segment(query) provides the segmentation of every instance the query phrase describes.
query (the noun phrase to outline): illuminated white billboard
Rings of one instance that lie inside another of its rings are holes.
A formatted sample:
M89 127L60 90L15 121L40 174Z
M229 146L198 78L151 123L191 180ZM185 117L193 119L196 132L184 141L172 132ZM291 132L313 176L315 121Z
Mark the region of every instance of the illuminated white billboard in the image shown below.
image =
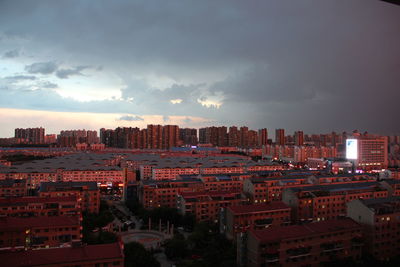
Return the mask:
M349 159L357 159L358 157L358 140L356 139L347 139L346 142L346 158Z

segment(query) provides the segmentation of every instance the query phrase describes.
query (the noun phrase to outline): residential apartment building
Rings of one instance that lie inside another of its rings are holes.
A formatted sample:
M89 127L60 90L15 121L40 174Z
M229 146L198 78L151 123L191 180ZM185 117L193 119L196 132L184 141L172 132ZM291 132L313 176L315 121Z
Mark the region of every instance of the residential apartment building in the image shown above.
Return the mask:
M28 250L8 251L0 253L0 261L3 266L26 267L44 267L57 266L62 267L81 266L90 267L107 266L124 267L124 261L123 246L119 243L111 243L109 244L87 245L79 245L75 244L71 247L55 248L32 250Z
M347 218L338 220L331 220L300 225L270 227L263 230L250 230L246 236L239 241L238 250L238 260L239 266L255 267L272 266L291 266L295 267L302 266L320 266L329 262L349 259L355 261L361 258L362 238L361 226L353 220Z
M29 197L7 198L0 198L0 217L7 216L29 217L34 216L72 216L81 217L81 207L79 202L76 196L67 196L65 197Z
M176 208L178 195L183 192L198 192L204 190L204 185L200 179L193 178L191 179L171 180L165 181L159 181L149 180L140 182L139 187L138 197L141 204L146 208L165 207Z
M100 206L100 194L99 189L96 182L46 182L40 184L39 197L62 197L73 196L77 197L81 204L82 210L87 211L91 213L98 213Z
M236 235L239 233L243 233L252 229L264 229L269 227L290 225L290 208L282 202L273 202L275 203L263 204L257 204L234 206L230 206L225 209L224 220L222 223L224 232L228 239L236 239Z
M347 208L347 216L360 223L363 227L363 234L365 242L364 251L380 261L386 261L395 257L399 254L400 250L400 197L393 197L374 199L364 199L354 200L348 203Z
M216 222L219 218L221 214L221 208L226 208L229 206L240 205L246 202L242 197L241 191L213 191L211 192L183 192L178 195L177 207L183 215L184 214L188 213L192 214L196 217L196 221L212 221Z
M369 199L384 198L389 196L389 191L383 187L379 182L365 182L363 183L354 183L327 185L319 185L307 187L299 187L289 188L284 190L282 200L292 208L292 219L294 222L315 221L334 219L341 217L346 216L346 204L351 201L357 199Z
M37 217L4 217L0 218L0 248L4 249L23 248L39 248L58 247L70 243L74 240L81 240L82 237L81 232L80 220L78 217L64 216L41 216Z
M26 196L28 191L26 179L7 179L1 180L0 178L0 197L19 197Z

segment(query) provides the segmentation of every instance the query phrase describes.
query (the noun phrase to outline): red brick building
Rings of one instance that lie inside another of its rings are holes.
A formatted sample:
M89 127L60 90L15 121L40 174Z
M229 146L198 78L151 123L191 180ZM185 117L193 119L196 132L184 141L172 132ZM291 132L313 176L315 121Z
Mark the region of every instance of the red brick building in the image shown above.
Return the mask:
M316 221L334 219L342 216L346 216L346 204L352 200L359 199L384 198L389 196L389 191L382 187L379 182L366 182L362 183L352 183L328 185L321 186L321 185L306 187L302 187L285 189L282 200L292 208L292 220L296 222L309 221Z
M177 197L179 193L186 192L196 192L204 190L204 185L200 179L192 178L194 179L170 180L164 181L160 181L148 180L140 182L139 191L139 200L145 208L151 208L163 206L166 207L175 208L177 203Z
M242 191L243 189L243 180L238 176L236 177L220 175L212 175L208 176L204 175L200 177L202 181L203 181L205 190L208 191L224 191L233 190Z
M347 212L349 217L355 220L363 226L363 230L365 242L365 251L377 259L383 261L388 260L399 255L400 249L400 197L390 197L388 198L360 200L355 200L348 203Z
M245 203L245 202L240 191L215 191L211 192L183 192L179 194L177 204L178 208L182 214L190 213L194 215L197 221L216 221L219 219L221 208L225 208L229 206L240 205Z
M15 179L17 180L11 179L6 179L4 180L0 180L0 197L15 197L26 196L27 194L27 184L25 179Z
M300 187L307 187L313 184L316 185L327 185L338 184L371 182L376 180L376 178L370 175L364 174L325 175L327 176L319 175L314 175L308 174L308 175L273 177L260 178L256 177L244 181L244 191L252 203L259 203L275 201L281 201L282 199L283 190L287 188Z
M274 202L267 204L255 204L251 205L231 206L225 209L224 230L227 238L232 239L236 239L236 234L241 232L245 232L251 229L264 229L268 227L278 226L282 226L290 224L290 209L287 205L282 202Z
M357 141L356 145L357 147L356 154L357 152L356 158L354 161L357 169L366 170L380 170L384 169L388 167L388 140L386 136L380 136L365 134L354 133L351 138L355 138Z
M333 260L349 259L354 260L360 259L362 243L361 242L361 226L353 220L347 218L345 219L324 221L301 225L296 225L281 227L271 227L264 230L249 230L247 237L238 247L238 258L239 266L255 267L270 266L319 266L325 262L330 262Z
M81 233L80 220L78 217L60 216L52 216L50 217L44 216L38 217L29 217L25 218L21 217L6 217L0 218L0 248L36 248L57 247L67 243L70 243L74 240L81 240Z
M82 210L87 211L91 213L98 213L100 206L100 193L96 182L46 182L40 184L39 197L45 197L76 196L81 204Z
M0 216L18 216L22 217L41 216L74 216L81 217L81 208L76 196L58 197L30 197L8 198L0 198Z
M90 267L105 266L124 267L124 257L122 244L116 243L110 243L112 244L85 245L61 248L55 248L35 250L5 251L0 252L0 261L3 266L26 267L35 267L39 266L44 267L57 266L61 267L80 266Z

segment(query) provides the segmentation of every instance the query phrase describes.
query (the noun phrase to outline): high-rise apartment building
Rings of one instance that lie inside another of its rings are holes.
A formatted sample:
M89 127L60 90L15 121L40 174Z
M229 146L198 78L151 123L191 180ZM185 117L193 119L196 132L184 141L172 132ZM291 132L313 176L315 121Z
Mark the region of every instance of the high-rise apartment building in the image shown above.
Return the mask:
M15 138L24 139L29 143L32 144L44 144L45 142L45 129L41 127L39 128L25 128L27 129L19 128L15 129Z
M275 143L278 145L285 145L285 130L283 129L276 129L275 134Z
M258 146L258 132L254 130L249 130L248 133L248 140L247 147L249 148L253 148Z
M258 132L258 146L260 146L260 147L268 144L268 132L266 128L262 128L264 129L259 129Z
M176 125L148 125L146 129L140 129L136 127L119 127L114 130L106 129L102 128L100 131L100 135L101 143L105 144L108 147L130 148L135 149L169 149L173 147L179 146L181 143L179 137L179 127Z
M99 143L99 139L97 135L97 131L88 130L82 129L84 130L67 130L61 131L59 136L58 137L58 141L59 145L63 147L67 147L74 146L79 143L95 144Z
M294 137L295 140L294 141L296 146L303 146L304 144L304 135L303 131L296 131Z
M239 143L238 147L248 147L249 145L249 131L248 127L242 126L241 128L240 126Z
M176 125L166 125L162 127L162 141L161 148L164 149L170 149L170 148L178 146L179 142L179 127Z
M228 146L235 147L237 147L239 144L239 132L237 127L235 126L231 126L233 127L229 127L228 140Z
M197 129L191 128L182 128L184 129L179 129L179 138L183 143L185 145L197 145L198 141L197 134Z
M147 148L154 149L160 149L162 145L162 126L160 125L147 125Z
M202 144L211 144L214 146L224 146L228 145L228 140L227 142L228 136L227 131L227 127L223 126L219 127L212 126L214 127L199 128L199 142Z
M90 144L95 144L99 143L99 138L97 134L97 131L93 130L88 130L87 133L86 138L87 136L87 143Z

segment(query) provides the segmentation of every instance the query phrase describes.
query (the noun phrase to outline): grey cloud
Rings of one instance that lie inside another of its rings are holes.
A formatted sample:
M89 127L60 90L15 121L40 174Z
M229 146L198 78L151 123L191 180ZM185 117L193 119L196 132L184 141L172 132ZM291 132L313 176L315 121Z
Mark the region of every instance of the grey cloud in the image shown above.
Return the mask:
M48 81L44 81L40 83L39 82L39 86L42 88L53 89L58 88L58 85L54 83Z
M35 80L36 78L35 76L25 75L17 75L13 76L8 76L4 78L6 79L15 81L22 80Z
M120 120L129 121L141 121L145 120L141 117L139 116L135 116L128 115L124 116L122 116L118 119Z
M233 76L228 77L226 80L213 84L210 91L215 94L219 92L225 96L225 102L244 102L257 103L262 102L266 103L275 102L289 103L293 102L313 100L318 96L313 83L313 79L311 79L307 76L298 77L293 73L290 72L290 68L285 72L277 71L274 67L265 65L257 65L245 70L241 73L237 73ZM203 96L202 100L207 100Z
M66 79L73 75L77 75L82 76L84 75L80 72L85 69L90 68L90 66L77 66L77 67L70 69L61 69L57 70L56 75L58 78L62 79Z
M3 58L15 58L19 56L19 50L17 49L13 49L15 50L11 50L4 53Z
M10 31L31 39L24 48L31 50L31 54L45 54L50 48L55 57L62 62L70 62L74 67L86 64L93 66L105 65L105 70L119 76L126 86L121 91L123 99L133 98L133 102L105 101L95 101L83 104L69 102L52 94L53 100L38 92L29 98L18 96L19 102L15 105L36 106L49 109L81 110L98 112L106 110L117 110L122 113L184 115L198 115L215 119L216 123L237 124L247 124L251 127L278 127L303 129L308 131L363 128L370 131L400 131L400 127L392 122L397 120L397 101L400 97L399 35L400 15L398 7L378 1L355 0L344 3L340 1L259 1L250 3L246 1L160 1L153 3L146 1L115 1L111 2L105 1L95 7L78 1L65 3L27 1L22 5L10 0L0 8L0 32ZM177 82L169 88L152 88L144 81L147 75L167 77ZM224 98L222 106L218 109L208 109L197 103L197 99L206 99L219 94ZM172 105L168 99L184 99L180 105Z
M30 65L25 66L25 70L30 73L35 74L50 74L56 71L58 67L58 65L54 62L50 61L48 62L42 62L34 63Z

